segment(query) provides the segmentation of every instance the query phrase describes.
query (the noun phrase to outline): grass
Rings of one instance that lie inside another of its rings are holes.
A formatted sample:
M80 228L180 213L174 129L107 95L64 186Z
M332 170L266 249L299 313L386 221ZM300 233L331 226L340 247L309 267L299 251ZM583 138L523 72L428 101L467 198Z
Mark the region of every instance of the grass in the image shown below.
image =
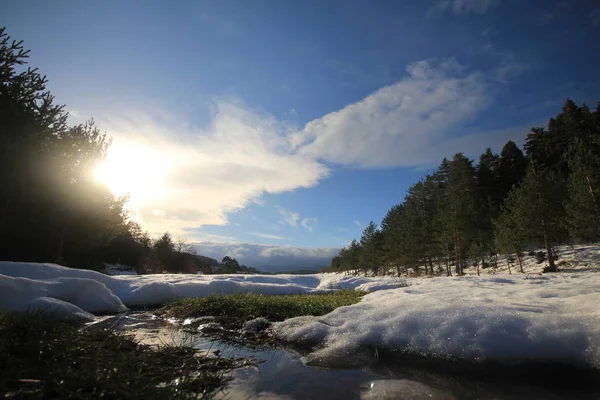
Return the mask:
M153 347L138 343L131 336L104 330L81 330L77 326L44 313L12 315L0 314L0 398L39 399L55 398L66 399L165 399L210 398L219 390L225 387L229 379L222 371L236 368L236 360L201 356L191 347L172 345Z
M178 318L192 318L204 316L212 316L227 329L236 329L241 327L245 321L260 317L266 318L270 321L282 321L289 318L308 315L319 316L326 314L339 307L354 304L360 301L365 292L352 290L341 290L339 291L316 294L290 295L265 295L248 293L223 295L213 295L201 298L190 298L178 300L167 304L163 309L167 317Z

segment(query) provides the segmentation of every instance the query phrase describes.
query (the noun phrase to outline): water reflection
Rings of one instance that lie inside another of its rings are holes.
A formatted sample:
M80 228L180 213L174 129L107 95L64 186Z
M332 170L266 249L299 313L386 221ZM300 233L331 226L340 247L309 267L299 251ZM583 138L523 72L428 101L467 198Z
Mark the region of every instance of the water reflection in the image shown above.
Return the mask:
M130 332L146 344L183 343L194 346L202 351L223 357L241 358L252 357L265 362L231 371L234 379L226 390L218 395L218 399L311 399L403 399L407 400L434 399L446 400L455 399L507 400L568 399L600 399L600 388L594 377L582 379L579 375L557 374L537 374L543 378L532 380L516 368L505 370L480 368L481 372L469 370L466 365L383 356L380 352L375 363L365 351L345 353L351 360L335 359L335 364L317 363L321 365L343 365L355 367L343 369L317 367L303 364L300 354L288 349L253 349L229 345L178 329L178 324L169 323L148 313L130 313L100 318L83 329L112 329ZM311 357L305 357L305 361L311 362ZM360 367L357 360L365 363Z
M366 384L377 377L371 373L357 369L337 370L325 369L305 366L300 359L300 355L293 352L271 349L254 350L229 346L218 342L198 338L192 344L198 348L210 352L219 351L220 356L229 357L253 357L266 361L256 367L234 370L233 375L234 379L227 391L218 398L225 399L341 399L361 399L360 389L361 385Z

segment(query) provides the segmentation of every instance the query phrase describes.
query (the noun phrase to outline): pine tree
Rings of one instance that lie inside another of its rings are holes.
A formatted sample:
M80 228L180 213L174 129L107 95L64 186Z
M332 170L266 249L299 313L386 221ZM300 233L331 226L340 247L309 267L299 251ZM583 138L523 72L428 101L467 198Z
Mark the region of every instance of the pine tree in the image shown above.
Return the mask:
M499 185L502 192L502 200L504 200L513 187L519 183L525 175L528 162L523 153L513 141L508 141L504 146L501 152L499 166L498 175Z
M472 161L465 157L462 153L457 153L450 164L450 172L448 178L446 194L447 198L447 206L449 227L451 231L455 258L456 262L456 274L463 274L463 265L467 247L474 235L475 197L475 171L472 165Z
M600 155L594 152L591 147L585 145L583 141L578 139L569 148L566 157L571 174L568 180L568 199L565 205L567 213L567 223L571 237L576 241L585 241L589 242L597 240L600 236Z
M481 156L478 164L476 168L476 192L477 190L476 218L475 227L477 231L475 239L478 245L477 249L481 252L481 262L484 263L484 256L486 252L491 252L494 247L494 238L492 220L497 218L504 195L500 183L500 157L494 153L488 148Z
M532 240L541 245L546 249L549 267L545 271L552 272L556 271L555 260L552 248L566 238L563 226L564 214L563 202L565 197L564 185L557 173L544 171L532 162L529 166L526 174L521 184L513 189L505 202L503 214L508 214L500 217L506 221L502 224L505 229L500 230L501 243L507 244L511 240L502 236L507 235L520 240L519 245L523 246L525 238ZM509 223L514 225L508 229Z
M366 271L371 270L374 275L378 275L380 266L383 243L383 238L381 232L372 220L367 227L363 231L360 242L362 250L360 254L360 261L362 268Z
M403 218L404 218L404 204L399 204L392 207L383 219L381 224L381 228L383 239L383 251L382 258L385 263L394 267L398 276L400 276L402 271L407 266L406 253L404 248L405 242L405 234Z

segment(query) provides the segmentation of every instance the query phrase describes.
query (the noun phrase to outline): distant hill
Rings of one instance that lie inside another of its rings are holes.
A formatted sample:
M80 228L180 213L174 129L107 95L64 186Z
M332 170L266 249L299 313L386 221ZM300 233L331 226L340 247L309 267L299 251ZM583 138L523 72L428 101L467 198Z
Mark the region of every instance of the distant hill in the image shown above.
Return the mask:
M275 273L277 274L284 274L301 275L316 274L320 272L317 270L294 270L292 271L285 271Z
M229 256L236 259L240 263L257 269L264 272L290 273L290 271L304 271L301 273L315 273L324 267L330 265L332 257L338 254L339 248L316 248L285 246L262 245L245 243L229 243L199 242L194 244L198 253L218 258Z
M201 255L196 255L197 258L204 263L212 267L216 267L220 265L220 262L217 260L213 258Z

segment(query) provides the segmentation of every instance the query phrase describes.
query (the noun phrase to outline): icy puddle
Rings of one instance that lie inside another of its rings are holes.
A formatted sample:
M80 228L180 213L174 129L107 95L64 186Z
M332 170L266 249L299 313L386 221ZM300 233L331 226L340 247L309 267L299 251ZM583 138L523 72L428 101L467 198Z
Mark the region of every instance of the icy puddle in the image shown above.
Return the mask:
M520 371L494 368L477 367L415 359L400 358L389 354L383 355L379 358L369 350L338 359L332 365L354 365L354 368L323 368L306 365L298 353L285 349L254 350L249 348L233 346L201 336L184 332L171 322L163 320L149 313L130 313L116 316L100 317L85 329L106 328L130 332L146 344L185 343L205 352L224 357L251 358L264 361L258 365L238 369L232 372L233 380L225 391L217 395L219 399L397 399L499 399L600 399L600 386L591 379L586 379L571 372L564 373L553 368L541 370L537 373L518 378Z

